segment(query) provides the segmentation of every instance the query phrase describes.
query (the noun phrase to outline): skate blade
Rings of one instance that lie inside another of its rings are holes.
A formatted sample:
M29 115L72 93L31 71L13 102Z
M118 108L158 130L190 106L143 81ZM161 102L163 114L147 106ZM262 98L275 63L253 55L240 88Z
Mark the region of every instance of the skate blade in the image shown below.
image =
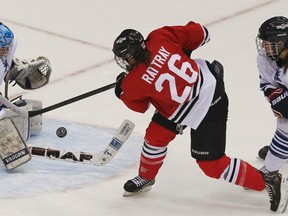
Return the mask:
M152 185L148 186L136 192L130 192L124 191L123 196L123 197L127 197L136 195L150 191L152 189Z
M288 176L284 176L286 177L282 177L281 188L281 198L278 209L277 210L278 212L283 213L284 213L287 207L288 201Z

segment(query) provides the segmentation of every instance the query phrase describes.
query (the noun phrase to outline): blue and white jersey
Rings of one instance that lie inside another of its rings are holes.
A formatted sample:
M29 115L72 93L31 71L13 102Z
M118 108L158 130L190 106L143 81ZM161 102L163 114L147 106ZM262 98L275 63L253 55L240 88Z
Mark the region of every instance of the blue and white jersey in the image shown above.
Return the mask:
M282 166L284 162L288 160L288 119L284 118L276 118L276 124L277 126L276 131L269 146L269 150L265 159L264 164L268 171L272 171L279 170ZM257 60L257 65L259 73L260 84L260 88L264 93L268 89L275 89L280 87L283 88L283 87L288 88L288 72L284 73L284 66L282 67L277 66L276 61L272 61L262 56L258 55Z
M288 73L284 75L284 67L281 67L281 68L277 66L276 61L272 61L262 56L258 55L257 58L257 65L259 73L260 83L260 89L265 92L268 89L274 89L285 86L287 89L288 87Z

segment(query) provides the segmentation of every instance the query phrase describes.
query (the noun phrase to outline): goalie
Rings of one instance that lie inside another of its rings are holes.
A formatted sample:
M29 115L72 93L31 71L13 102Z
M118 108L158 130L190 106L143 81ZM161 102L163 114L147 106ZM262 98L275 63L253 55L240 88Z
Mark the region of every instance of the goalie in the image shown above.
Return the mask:
M34 100L19 100L13 103L8 100L8 87L11 82L14 82L22 88L26 90L31 90L39 88L47 84L52 70L48 59L42 56L31 60L20 60L14 57L17 46L17 39L15 38L13 33L7 26L0 22L0 86L4 80L5 86L5 97L0 94L0 157L5 166L9 170L15 168L27 162L31 159L31 155L26 144L26 142L30 136L36 134L42 130L42 116L40 115L30 118L28 115L28 111L34 110L42 108L42 102Z

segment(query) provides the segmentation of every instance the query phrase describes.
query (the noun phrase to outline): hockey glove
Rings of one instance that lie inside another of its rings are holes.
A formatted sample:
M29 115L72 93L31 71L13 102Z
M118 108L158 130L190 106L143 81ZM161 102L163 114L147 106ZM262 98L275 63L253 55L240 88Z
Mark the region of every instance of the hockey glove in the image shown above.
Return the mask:
M121 89L121 85L123 80L126 76L126 73L124 72L120 73L116 78L116 83L114 91L116 96L119 98L120 98L121 93L122 95L123 90Z
M284 118L288 119L288 91L282 88L278 88L276 89L271 91L268 97L269 100L271 105L271 108L275 116L280 118Z
M209 69L215 78L216 80L216 86L212 102L212 105L215 105L221 98L225 93L224 76L224 68L222 64L216 60L215 60L210 64L208 61L207 64L209 68Z
M13 63L14 65L10 71L6 73L5 79L4 79L6 83L14 81L22 88L31 90L32 89L36 89L41 87L45 85L49 82L50 75L52 71L52 69L50 65L50 61L45 57L41 56L36 59L28 60L24 60L20 61L19 59L15 58L13 58Z

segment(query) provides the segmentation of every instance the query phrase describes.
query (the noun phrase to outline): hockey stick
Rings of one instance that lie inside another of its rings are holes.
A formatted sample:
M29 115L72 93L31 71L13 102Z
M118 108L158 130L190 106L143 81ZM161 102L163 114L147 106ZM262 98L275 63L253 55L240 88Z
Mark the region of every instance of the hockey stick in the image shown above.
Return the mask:
M116 85L116 82L91 91L83 94L66 100L55 104L42 109L31 111L28 112L28 116L31 117L48 112L49 111L56 109L69 104L83 99L99 93L103 92L112 88Z
M15 105L8 100L7 98L0 94L0 103L4 104L3 105L17 113L19 113L23 115L28 115L28 117L32 117L61 107L75 102L91 96L99 93L103 92L112 88L116 85L116 82L91 91L83 94L66 100L50 106L42 109L32 111L28 111L20 108Z
M118 128L109 144L105 149L100 152L96 153L92 153L79 151L73 151L62 149L53 149L40 147L36 147L30 146L29 148L30 152L33 156L37 156L44 157L52 159L57 159L75 163L86 164L97 166L101 166L106 164L114 157L133 131L135 124L129 120L124 120L120 127Z

